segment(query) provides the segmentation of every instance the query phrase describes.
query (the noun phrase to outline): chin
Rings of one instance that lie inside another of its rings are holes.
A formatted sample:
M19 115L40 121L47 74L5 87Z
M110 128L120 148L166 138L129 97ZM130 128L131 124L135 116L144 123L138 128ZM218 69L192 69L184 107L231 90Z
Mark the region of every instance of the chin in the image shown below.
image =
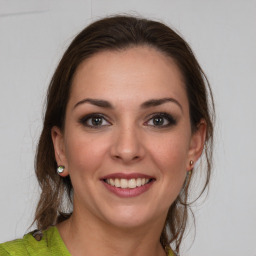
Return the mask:
M122 229L129 229L140 228L144 226L150 225L158 219L156 216L164 216L158 213L152 214L154 213L146 208L147 207L140 208L132 206L123 206L117 208L114 213L113 210L109 213L107 217L105 214L105 217L106 221L114 226L119 228Z

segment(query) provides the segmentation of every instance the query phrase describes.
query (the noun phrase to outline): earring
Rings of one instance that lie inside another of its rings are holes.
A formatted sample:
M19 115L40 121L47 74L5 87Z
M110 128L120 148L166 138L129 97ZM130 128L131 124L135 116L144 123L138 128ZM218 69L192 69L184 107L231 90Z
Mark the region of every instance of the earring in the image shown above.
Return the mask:
M63 173L65 168L65 167L61 165L57 167L57 172L59 175Z
M190 165L191 167L194 163L193 159L192 161L191 159L189 163Z

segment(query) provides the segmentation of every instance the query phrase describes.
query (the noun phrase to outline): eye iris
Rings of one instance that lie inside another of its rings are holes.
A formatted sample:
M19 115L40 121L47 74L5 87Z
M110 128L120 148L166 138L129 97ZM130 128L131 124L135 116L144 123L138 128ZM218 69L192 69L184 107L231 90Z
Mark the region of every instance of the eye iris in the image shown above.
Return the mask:
M92 118L92 125L94 126L98 126L102 124L102 118L100 117L96 117Z
M157 126L162 125L163 125L164 121L165 120L161 117L155 117L153 120L153 124Z

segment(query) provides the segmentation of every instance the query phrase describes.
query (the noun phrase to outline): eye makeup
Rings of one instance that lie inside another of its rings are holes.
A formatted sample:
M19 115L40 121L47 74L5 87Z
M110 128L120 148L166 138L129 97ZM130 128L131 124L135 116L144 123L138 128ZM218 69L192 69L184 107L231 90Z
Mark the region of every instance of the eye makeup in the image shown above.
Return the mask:
M166 128L174 126L177 124L177 119L172 115L168 113L164 112L158 112L148 115L146 118L147 121L142 124L146 126L152 127L158 129ZM111 126L112 124L109 120L104 114L100 113L91 113L84 116L77 121L84 126L84 127L94 129L99 129L103 128L107 126Z
M99 113L91 113L79 119L79 123L86 127L94 129L98 129L106 126L110 126L111 124L103 114Z
M177 124L177 119L173 117L174 116L170 114L165 112L157 112L159 113L154 113L150 115L149 119L143 124L147 126L152 126L155 128L165 128L169 127L174 126Z

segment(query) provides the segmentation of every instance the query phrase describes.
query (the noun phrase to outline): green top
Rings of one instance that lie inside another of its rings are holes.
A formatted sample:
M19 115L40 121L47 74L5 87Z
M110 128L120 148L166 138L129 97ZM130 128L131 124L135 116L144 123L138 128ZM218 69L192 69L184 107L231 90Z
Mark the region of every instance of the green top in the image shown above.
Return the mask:
M15 256L53 256L57 255L66 256L71 256L64 243L56 227L54 225L43 232L42 240L38 241L33 237L32 233L29 233L24 236L23 239L19 239L1 244L0 245L0 256L10 256L8 255ZM170 249L168 256L175 256Z
M56 227L52 226L45 231L43 231L43 235L41 240L39 241L36 240L31 233L26 234L23 239L19 239L1 244L0 245L0 256L5 256L9 255L18 256L50 256L58 255L67 256L71 256L66 247Z

